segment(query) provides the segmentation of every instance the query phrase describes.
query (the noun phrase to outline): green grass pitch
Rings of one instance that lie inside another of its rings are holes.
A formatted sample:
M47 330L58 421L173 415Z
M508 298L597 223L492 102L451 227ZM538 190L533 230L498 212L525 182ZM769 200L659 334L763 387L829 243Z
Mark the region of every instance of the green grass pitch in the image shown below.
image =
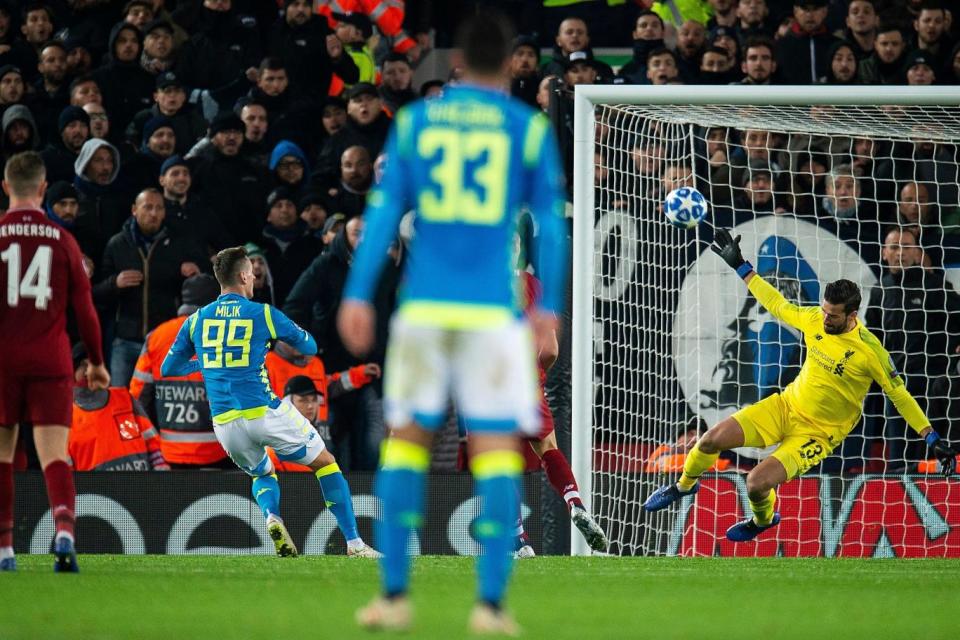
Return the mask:
M587 558L541 557L518 562L507 604L524 628L523 637L550 640L596 638L861 638L865 640L956 638L960 618L959 561L943 560ZM0 637L5 640L57 638L124 639L246 639L323 638L335 640L372 637L354 626L353 612L377 591L377 563L365 559L313 556L290 559L244 556L80 556L80 575L53 575L52 556L21 556L17 573L0 574ZM413 600L416 618L414 632L400 637L453 639L467 636L465 624L474 591L473 563L469 558L423 557L414 562Z

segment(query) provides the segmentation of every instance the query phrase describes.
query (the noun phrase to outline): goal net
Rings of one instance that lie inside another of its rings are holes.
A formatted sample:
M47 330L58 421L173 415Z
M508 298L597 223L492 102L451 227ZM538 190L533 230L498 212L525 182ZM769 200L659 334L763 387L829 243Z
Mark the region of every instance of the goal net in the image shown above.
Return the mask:
M703 480L700 493L656 514L643 512L642 503L653 490L678 478L687 450L707 427L789 384L805 358L803 336L766 314L734 272L708 249L716 227L740 236L744 257L792 302L819 307L824 285L841 277L859 283L864 299L858 317L882 339L907 385L943 437L959 440L960 388L960 298L950 282L960 284L960 91L886 91L879 107L873 89L813 88L799 95L795 88L697 87L578 87L575 154L573 386L574 465L600 523L611 539L611 554L759 556L960 556L960 482L944 478L923 443L876 387L868 396L859 425L824 462L779 489L780 525L754 542L735 544L724 539L725 530L750 513L745 475L774 450L741 449L724 454ZM661 208L665 195L678 186L696 186L708 200L711 213L691 231L668 225ZM582 541L572 536L573 552L585 552Z

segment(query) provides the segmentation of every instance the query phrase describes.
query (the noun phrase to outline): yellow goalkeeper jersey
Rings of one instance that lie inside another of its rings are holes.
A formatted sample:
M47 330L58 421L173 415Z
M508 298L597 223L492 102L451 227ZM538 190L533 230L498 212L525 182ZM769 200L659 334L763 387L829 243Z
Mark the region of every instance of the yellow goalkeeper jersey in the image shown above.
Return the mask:
M918 432L930 425L929 421L916 401L907 390L888 353L877 338L858 320L855 329L840 335L827 334L824 329L822 310L818 307L802 307L791 303L774 287L756 274L748 284L748 289L771 315L802 332L806 348L806 354L799 376L780 393L792 410L842 440L853 428L861 415L863 402L872 381L876 381L910 426Z

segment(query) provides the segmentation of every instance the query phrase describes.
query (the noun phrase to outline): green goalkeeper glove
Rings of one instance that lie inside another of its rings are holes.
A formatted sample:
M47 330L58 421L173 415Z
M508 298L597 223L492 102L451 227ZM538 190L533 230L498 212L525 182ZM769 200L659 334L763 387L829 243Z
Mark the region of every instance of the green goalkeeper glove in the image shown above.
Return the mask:
M737 273L741 278L745 278L749 273L753 271L753 266L743 258L739 245L741 238L739 235L735 238L732 237L728 230L720 229L716 231L711 250L732 268L737 271Z
M944 474L948 476L952 474L955 468L956 459L957 453L949 444L942 440L937 432L931 431L926 435L925 440L930 450L939 461Z

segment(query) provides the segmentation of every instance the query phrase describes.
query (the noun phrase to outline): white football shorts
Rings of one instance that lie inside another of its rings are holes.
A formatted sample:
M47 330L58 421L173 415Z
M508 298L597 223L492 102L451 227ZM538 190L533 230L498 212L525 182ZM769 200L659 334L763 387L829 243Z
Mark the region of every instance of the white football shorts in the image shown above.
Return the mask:
M216 437L228 455L244 472L254 477L273 472L272 464L264 449L268 446L274 449L279 459L306 465L315 460L325 448L324 442L313 427L286 398L276 409L267 408L263 417L250 419L241 417L226 423L213 425Z
M445 423L450 402L470 433L516 433L527 436L535 435L540 429L538 382L532 336L528 324L522 320L490 329L451 329L413 324L396 314L392 320L384 373L384 396L386 422L390 428L399 429L413 422L429 430L436 430Z

